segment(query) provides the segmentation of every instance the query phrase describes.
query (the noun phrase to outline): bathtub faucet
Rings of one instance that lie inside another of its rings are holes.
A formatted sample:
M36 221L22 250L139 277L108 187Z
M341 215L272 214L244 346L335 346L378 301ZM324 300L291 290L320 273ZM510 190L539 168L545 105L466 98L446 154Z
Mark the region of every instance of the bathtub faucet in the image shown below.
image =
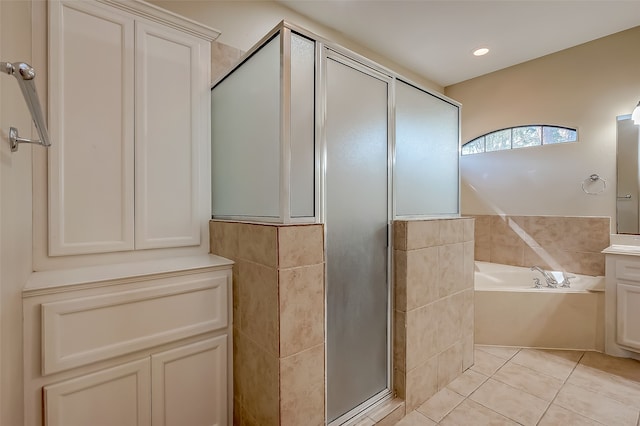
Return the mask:
M556 288L558 284L557 280L549 273L540 267L538 266L532 266L530 269L533 271L537 271L541 273L545 279L546 282L548 287L551 287ZM536 287L539 287L539 279L536 283Z

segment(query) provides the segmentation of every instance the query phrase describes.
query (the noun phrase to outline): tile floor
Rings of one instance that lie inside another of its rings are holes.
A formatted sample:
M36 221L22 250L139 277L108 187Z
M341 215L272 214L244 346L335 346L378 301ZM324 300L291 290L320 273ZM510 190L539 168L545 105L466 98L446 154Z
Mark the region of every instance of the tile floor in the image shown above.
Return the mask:
M456 425L465 426L496 425L525 425L558 426L601 425L612 426L621 425L640 426L640 361L617 358L593 352L541 350L485 346L475 346L475 365L395 425L402 426Z

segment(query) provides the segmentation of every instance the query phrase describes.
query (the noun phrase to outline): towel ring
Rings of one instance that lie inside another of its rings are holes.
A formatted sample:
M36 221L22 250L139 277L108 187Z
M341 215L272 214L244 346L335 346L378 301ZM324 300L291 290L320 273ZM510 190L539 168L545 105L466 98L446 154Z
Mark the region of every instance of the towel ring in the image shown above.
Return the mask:
M590 176L585 179L582 183L582 189L586 194L591 195L597 195L601 193L605 190L607 186L606 179L605 179L601 177L597 174L591 174ZM602 187L599 191L593 192L589 191L586 187L585 185L589 185L599 181L602 182Z

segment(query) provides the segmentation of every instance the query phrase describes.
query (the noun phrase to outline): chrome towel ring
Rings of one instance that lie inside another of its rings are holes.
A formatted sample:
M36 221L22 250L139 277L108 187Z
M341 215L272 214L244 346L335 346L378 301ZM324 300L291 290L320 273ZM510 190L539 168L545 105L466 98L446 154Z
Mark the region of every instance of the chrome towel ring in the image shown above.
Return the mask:
M607 186L606 179L602 178L597 174L592 174L582 182L582 189L586 194L591 195L597 195L601 193L605 190ZM595 191L591 190L590 191L590 187L596 184L597 182L601 182L602 184L600 189Z

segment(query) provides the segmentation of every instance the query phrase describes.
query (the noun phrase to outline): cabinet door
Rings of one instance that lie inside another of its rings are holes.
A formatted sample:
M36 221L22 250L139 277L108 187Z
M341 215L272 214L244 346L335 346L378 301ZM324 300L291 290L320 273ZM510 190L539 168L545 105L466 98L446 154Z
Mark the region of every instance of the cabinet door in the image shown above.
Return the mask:
M152 356L152 420L154 426L226 426L227 419L227 335L221 336L160 353Z
M207 43L195 37L149 21L137 20L136 25L136 192L136 249L200 245L201 198L205 182L200 175L203 159L208 159L208 152L201 152L209 141L208 114L210 110L208 72L210 52Z
M640 285L630 285L618 283L617 286L617 343L631 348L640 349Z
M134 23L131 16L97 3L73 1L50 1L49 6L49 58L50 62L49 83L49 121L52 143L49 153L49 250L50 256L128 250L134 249L134 188L133 184L134 136L133 116L134 96Z
M114 426L142 426L151 424L150 414L151 410L149 358L132 362L116 367L44 387L44 409L45 425L50 426Z

